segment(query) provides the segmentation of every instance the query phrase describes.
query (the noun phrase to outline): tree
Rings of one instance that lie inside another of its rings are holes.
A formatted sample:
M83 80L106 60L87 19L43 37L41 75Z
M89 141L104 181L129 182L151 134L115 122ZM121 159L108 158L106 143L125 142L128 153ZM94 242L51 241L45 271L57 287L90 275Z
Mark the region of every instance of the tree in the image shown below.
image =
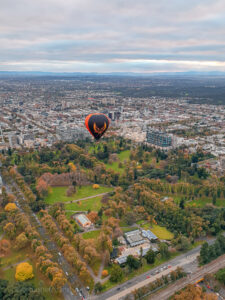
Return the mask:
M17 283L12 283L8 284L6 288L4 290L4 298L0 298L5 300L12 299L12 300L17 299L41 300L45 300L45 297L35 288L33 284L24 282L15 282Z
M170 254L168 249L168 245L165 243L160 243L159 248L160 253L163 258L169 258Z
M99 189L101 187L97 184L93 184L92 188L95 189Z
M12 223L10 222L6 224L3 228L3 230L9 237L10 238L12 239L15 235L15 225Z
M20 234L16 237L15 244L15 248L18 250L26 247L27 246L29 241L27 237L26 236L25 232L24 232Z
M99 282L98 281L95 285L95 288L94 289L96 293L101 292L103 289L103 287L101 283Z
M102 276L105 277L109 276L108 275L108 271L107 270L103 270L102 272Z
M215 204L216 206L216 202L217 198L216 194L213 194L212 202L214 206Z
M0 280L0 299L3 299L3 296L5 296L5 289L7 288L8 282L7 280L1 279Z
M209 261L209 246L207 242L203 243L203 244L200 251L200 262L204 264L208 263Z
M17 281L24 281L30 279L34 277L33 270L33 266L26 262L23 263L20 263L16 268L16 272L15 277Z
M148 264L153 264L155 261L155 252L151 249L149 249L145 257L147 261Z
M112 267L111 272L110 281L115 282L120 282L122 280L123 276L123 272L119 265L115 264Z
M5 255L9 252L10 248L11 245L9 241L5 239L1 239L3 240L0 240L0 255Z
M14 211L18 209L15 203L8 203L5 207L5 211L10 212L10 211Z
M97 219L98 221L98 216L97 212L93 211L91 211L87 216L89 220L93 223L96 223Z
M221 269L216 273L216 279L220 281L221 283L225 285L225 268Z
M131 255L130 254L127 258L126 264L127 262L127 264L130 268L131 269L138 269L140 266L140 261L138 259Z
M71 197L76 191L76 188L72 185L73 186L69 186L66 192L67 197Z

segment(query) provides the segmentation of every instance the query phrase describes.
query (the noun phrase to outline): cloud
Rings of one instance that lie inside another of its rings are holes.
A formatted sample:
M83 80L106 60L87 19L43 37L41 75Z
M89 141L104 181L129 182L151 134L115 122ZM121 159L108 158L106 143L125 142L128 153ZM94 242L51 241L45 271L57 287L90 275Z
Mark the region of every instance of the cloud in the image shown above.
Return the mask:
M14 70L79 71L93 71L97 72L124 71L151 72L159 70L225 70L225 4L224 0L192 0L188 1L180 0L138 0L65 0L1 0L0 21L0 69L5 70Z

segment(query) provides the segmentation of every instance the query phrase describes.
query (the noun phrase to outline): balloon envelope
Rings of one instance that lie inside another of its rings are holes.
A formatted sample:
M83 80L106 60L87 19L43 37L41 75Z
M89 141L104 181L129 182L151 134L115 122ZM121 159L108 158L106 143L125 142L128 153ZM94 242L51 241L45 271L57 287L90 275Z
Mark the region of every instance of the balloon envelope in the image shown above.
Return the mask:
M97 113L95 114L91 114L87 116L85 120L85 124L90 133L93 135L96 140L98 140L101 138L108 128L110 123L108 118L105 114Z

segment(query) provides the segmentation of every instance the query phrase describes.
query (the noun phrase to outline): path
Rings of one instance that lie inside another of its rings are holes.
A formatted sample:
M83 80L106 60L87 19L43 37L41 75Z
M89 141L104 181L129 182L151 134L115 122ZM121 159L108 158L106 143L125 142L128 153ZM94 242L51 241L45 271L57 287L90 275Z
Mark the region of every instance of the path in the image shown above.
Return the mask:
M16 266L21 263L27 262L29 259L28 258L26 259L21 261L13 264L4 268L1 269L4 271L10 269L12 267Z
M107 193L103 193L87 197L75 200L73 200L64 202L62 202L66 204L73 203L81 201L86 200L93 198L100 197L98 196L103 196L108 194L108 191Z

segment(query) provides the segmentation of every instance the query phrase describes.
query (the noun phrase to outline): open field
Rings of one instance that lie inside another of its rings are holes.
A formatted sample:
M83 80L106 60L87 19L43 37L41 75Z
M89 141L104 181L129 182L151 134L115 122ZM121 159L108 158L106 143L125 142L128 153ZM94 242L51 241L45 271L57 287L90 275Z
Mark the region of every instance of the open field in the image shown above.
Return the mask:
M211 203L212 205L212 199L210 198L204 198L200 199L194 200L186 204L189 206L203 207L207 204ZM225 199L217 199L216 201L216 205L214 206L221 207L225 207Z
M165 227L154 224L152 226L148 223L145 222L147 221L142 220L140 221L138 221L137 224L139 224L143 229L148 230L148 229L152 231L159 239L170 240L174 238L174 234L171 232Z
M67 187L52 187L50 193L49 191L49 195L45 198L45 202L48 204L52 204L56 202L67 202L84 198L97 195L102 193L106 193L112 191L113 189L114 188L100 186L99 189L93 189L91 184L90 186L83 186L79 188L77 188L77 192L73 195L71 197L67 197L66 194Z
M126 159L128 162L130 154L130 150L126 150L121 152L118 154L118 157L119 161L115 162L114 162L111 164L105 164L105 165L107 169L111 169L115 171L115 172L119 172L121 174L123 173L125 168L124 169L124 165L122 168L119 168L119 163L121 162L123 163Z
M196 199L189 202L185 203L185 206L190 206L203 207L207 204L210 203L212 203L212 197L201 196L203 197L199 198L196 198ZM184 198L184 195L173 194L169 195L170 194L166 194L161 197L167 196L173 198L175 203L178 204L179 204L182 198ZM217 207L225 207L225 199L217 199L216 204Z
M98 237L100 233L100 230L93 230L95 231L86 232L82 234L82 237L85 239L94 239Z
M49 291L50 285L50 280L47 280L45 276L39 272L35 265L36 265L36 263L33 259L29 258L32 253L30 248L26 248L16 252L16 251L13 250L7 257L2 258L2 262L0 276L1 279L5 279L12 283L16 282L15 276L16 270L16 265L13 265L19 263L25 260L33 266L33 270L34 278L30 279L25 282L32 283L37 288L42 288L43 294L45 296L46 300L50 300L53 298L53 294ZM62 296L54 294L54 300L58 300L62 299ZM4 271L3 268L7 268Z
M83 211L87 211L89 210L94 211L98 211L101 207L101 196L99 196L85 200L80 201L78 202L65 204L65 208L66 210Z
M174 234L168 230L166 229L168 228L157 225L153 224L153 226L149 229L160 239L170 240L174 238Z

